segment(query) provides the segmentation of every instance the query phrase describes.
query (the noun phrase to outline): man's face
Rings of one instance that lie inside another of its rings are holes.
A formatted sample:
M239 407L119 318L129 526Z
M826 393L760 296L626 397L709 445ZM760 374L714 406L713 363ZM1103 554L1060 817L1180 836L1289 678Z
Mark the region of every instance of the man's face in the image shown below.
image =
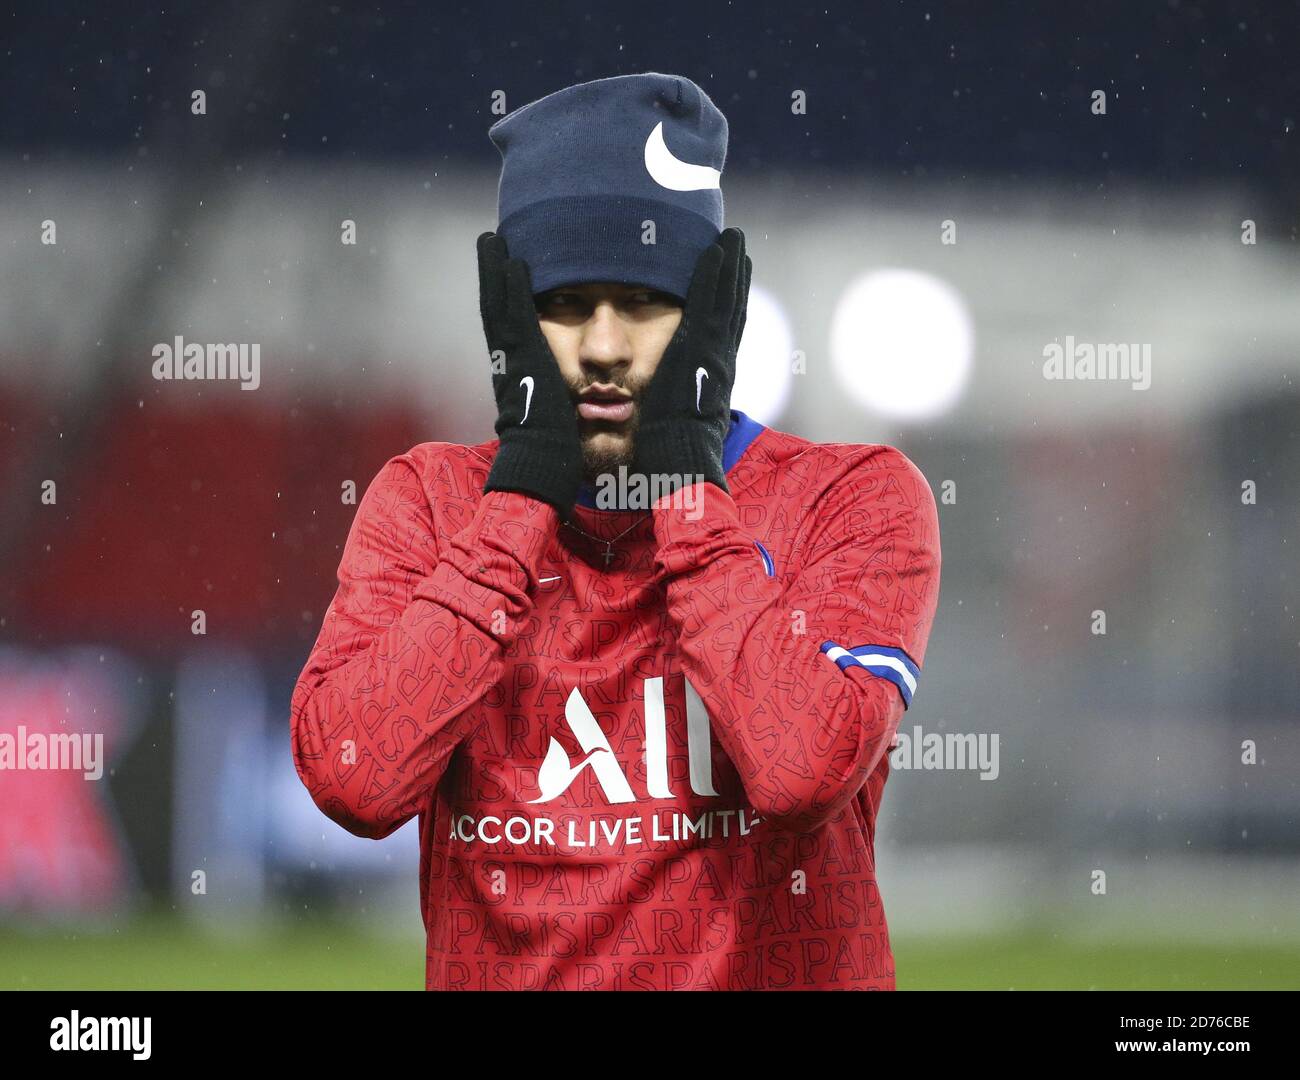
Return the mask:
M574 399L582 445L586 478L593 482L599 474L617 471L618 465L631 465L635 431L639 423L640 399L682 317L682 302L672 295L646 287L613 283L585 283L559 287L535 296L539 324Z

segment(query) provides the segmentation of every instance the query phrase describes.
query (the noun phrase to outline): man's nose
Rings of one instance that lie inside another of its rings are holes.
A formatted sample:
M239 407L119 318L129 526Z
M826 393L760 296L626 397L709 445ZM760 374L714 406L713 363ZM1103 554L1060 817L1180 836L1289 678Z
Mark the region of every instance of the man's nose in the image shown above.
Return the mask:
M613 304L605 300L596 304L593 311L584 328L579 359L589 375L596 374L607 375L618 374L632 364L631 343L625 327Z

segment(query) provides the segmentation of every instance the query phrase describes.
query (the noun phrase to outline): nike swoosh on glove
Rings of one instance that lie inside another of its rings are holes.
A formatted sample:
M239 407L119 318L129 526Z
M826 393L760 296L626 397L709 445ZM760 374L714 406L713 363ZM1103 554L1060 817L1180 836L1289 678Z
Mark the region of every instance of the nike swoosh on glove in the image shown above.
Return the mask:
M736 356L745 324L752 263L745 251L744 233L735 227L726 230L698 258L679 327L670 341L640 403L640 421L635 438L635 471L649 477L653 475L675 490L680 484L667 478L677 474L703 475L704 479L729 492L723 468L723 445L730 426L730 399L735 377Z
M505 240L493 231L481 234L477 242L480 284L480 310L486 339L493 362L492 384L499 414L494 428L501 442L483 490L516 491L552 504L564 521L572 511L582 479L582 451L574 402L538 323L529 270L522 260L509 258Z

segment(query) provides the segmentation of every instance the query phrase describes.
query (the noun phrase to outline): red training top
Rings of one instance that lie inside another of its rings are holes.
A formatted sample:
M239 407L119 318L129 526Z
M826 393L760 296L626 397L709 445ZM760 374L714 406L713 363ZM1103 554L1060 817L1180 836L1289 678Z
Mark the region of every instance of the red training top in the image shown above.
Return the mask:
M938 597L940 556L936 503L922 474L899 450L879 445L816 444L733 413L724 459L730 494L703 482L642 509L600 510L603 492L587 490L567 526L549 505L521 494L481 491L498 444L423 443L385 464L358 507L338 572L339 586L291 700L292 748L298 774L325 815L357 835L381 839L418 813L428 989L893 989L894 965L874 869L874 822L889 768L888 752L923 661Z

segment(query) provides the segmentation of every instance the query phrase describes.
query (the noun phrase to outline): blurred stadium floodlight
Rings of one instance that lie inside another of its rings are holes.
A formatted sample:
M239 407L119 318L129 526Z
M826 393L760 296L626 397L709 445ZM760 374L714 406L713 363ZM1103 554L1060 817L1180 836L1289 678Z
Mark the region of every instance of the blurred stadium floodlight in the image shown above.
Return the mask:
M905 421L936 417L953 407L967 383L974 346L974 328L961 294L935 275L915 270L885 269L865 273L846 288L835 306L830 329L830 361L841 388L859 404L883 415Z
M793 336L789 318L779 301L769 292L756 284L751 284L745 331L737 362L736 380L732 392L732 405L763 424L776 425L788 402L793 376Z

